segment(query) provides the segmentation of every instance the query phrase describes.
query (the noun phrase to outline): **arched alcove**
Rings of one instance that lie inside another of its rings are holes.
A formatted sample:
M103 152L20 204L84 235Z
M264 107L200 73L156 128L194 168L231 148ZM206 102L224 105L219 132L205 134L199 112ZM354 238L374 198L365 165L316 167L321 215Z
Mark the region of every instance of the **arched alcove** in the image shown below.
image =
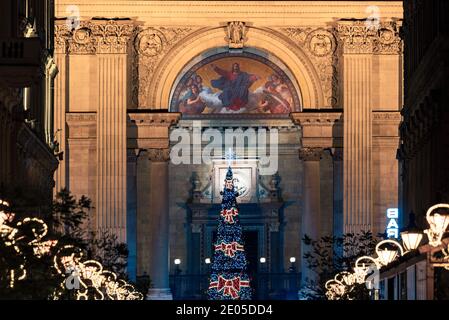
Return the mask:
M196 116L212 114L240 114L288 116L291 112L301 111L301 93L292 73L280 60L268 53L250 48L244 52L231 52L226 48L219 48L195 58L184 67L173 85L170 97L170 111L181 112L185 115ZM234 72L235 67L238 71Z
M323 106L323 94L318 75L312 63L303 51L283 35L275 31L255 28L249 28L243 53L258 55L276 65L287 75L293 85L300 100L301 108L308 109L316 109ZM187 69L205 58L227 51L224 28L220 27L206 30L202 29L189 36L169 52L159 64L150 83L147 105L155 109L165 109L169 108L176 85Z

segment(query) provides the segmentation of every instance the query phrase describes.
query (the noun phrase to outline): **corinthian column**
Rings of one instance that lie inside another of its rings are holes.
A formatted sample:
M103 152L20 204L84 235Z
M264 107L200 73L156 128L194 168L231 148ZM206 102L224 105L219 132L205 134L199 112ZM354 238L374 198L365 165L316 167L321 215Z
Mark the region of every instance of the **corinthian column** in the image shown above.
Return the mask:
M96 40L96 51L98 58L99 105L97 111L97 205L97 224L100 229L115 234L120 242L126 242L126 161L127 157L126 150L126 129L127 123L126 116L128 91L127 90L127 57L128 41L133 28L131 24L120 23L113 21L101 21L89 25Z
M376 29L365 26L364 22L357 21L341 22L337 27L342 44L343 56L343 95L344 113L343 170L344 174L343 181L344 194L343 205L343 232L358 232L362 230L371 230L373 226L371 169L372 165L372 125L371 112L372 94L371 90L372 82L371 76L372 72L372 56Z
M150 112L128 113L128 147L147 151L140 154L137 166L137 235L137 271L138 275L149 274L152 282L152 286L147 295L147 299L158 300L172 299L169 287L169 214L168 197L169 179L168 172L169 150L169 137L170 127L176 124L180 117L180 113L171 113L166 110L154 111ZM142 158L142 154L148 154L148 160Z
M148 149L149 160L151 161L150 168L150 212L149 221L150 229L148 232L150 239L149 251L150 261L150 266L149 268L150 276L153 286L149 291L147 297L148 299L161 300L173 299L169 286L169 222L168 199L168 172L169 148L161 149Z
M318 240L320 236L320 164L323 148L303 148L299 150L299 157L303 162L304 177L303 184L303 207L301 223L301 239L306 235L314 240ZM302 284L305 284L307 280L314 280L315 274L307 266L305 259L301 259ZM302 241L302 256L306 251L307 246Z

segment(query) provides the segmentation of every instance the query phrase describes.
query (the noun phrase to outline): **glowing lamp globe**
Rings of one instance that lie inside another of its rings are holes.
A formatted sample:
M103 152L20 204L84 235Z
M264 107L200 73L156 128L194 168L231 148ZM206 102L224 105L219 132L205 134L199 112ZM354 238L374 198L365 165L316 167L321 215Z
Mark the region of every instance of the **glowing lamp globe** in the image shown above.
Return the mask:
M423 237L423 234L419 232L415 231L416 232L410 231L403 231L405 232L401 232L401 236L403 243L404 246L406 250L411 251L417 249Z
M430 215L427 219L430 225L435 231L440 232L444 232L447 228L449 224L449 215L447 214L442 214L436 213L432 215Z
M415 215L412 210L409 215L409 223L406 229L401 232L401 236L402 240L404 246L407 251L411 251L417 249L423 237L423 233L420 231L416 225L415 220Z
M394 261L397 256L397 252L396 250L392 250L385 248L385 249L378 251L378 255L380 263L385 266Z

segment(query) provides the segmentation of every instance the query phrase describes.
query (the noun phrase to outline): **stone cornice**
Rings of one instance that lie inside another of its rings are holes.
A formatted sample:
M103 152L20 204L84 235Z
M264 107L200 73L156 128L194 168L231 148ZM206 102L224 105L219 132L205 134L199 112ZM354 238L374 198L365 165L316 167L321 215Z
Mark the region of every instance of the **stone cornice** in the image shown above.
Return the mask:
M176 124L179 120L182 114L178 112L163 112L165 111L157 112L152 111L150 112L142 112L142 109L139 113L128 112L129 122L134 123L137 125L158 126L169 127Z
M226 21L233 21L238 17L252 16L252 22L260 24L270 21L280 25L292 24L292 22L321 24L345 17L360 19L367 18L366 10L367 6L366 2L346 1L289 1L285 2L261 1L146 1L68 0L58 0L55 7L55 13L57 17L65 17L67 5L77 5L84 17L104 16L113 17L137 17L141 20L147 20L160 25L172 23L175 16L182 23L194 23L198 25L210 25L211 21L218 23ZM377 6L381 17L402 17L403 10L401 1L374 1L369 4Z
M148 112L128 113L127 137L128 141L128 148L141 149L164 149L169 147L169 139L170 127L176 124L181 117L180 113L174 113L164 111L158 112L152 112Z
M291 113L290 116L293 122L302 127L302 133L301 142L303 147L308 147L313 148L318 147L323 148L340 147L342 146L343 128L343 112L334 112L318 111L316 112L311 112Z
M290 113L290 117L295 124L303 126L307 125L316 126L329 125L333 125L337 123L342 123L343 117L343 112L316 111L317 112L296 112Z

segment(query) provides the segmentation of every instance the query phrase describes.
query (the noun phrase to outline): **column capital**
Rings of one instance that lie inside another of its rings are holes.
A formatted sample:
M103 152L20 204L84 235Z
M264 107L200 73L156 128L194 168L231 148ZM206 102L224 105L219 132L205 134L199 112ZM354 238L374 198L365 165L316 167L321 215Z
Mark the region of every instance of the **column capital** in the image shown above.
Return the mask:
M300 149L299 150L299 159L303 160L304 161L318 161L321 159L323 151L323 148L302 148Z
M394 21L387 21L353 20L348 21L339 21L337 25L337 33L342 49L343 54L402 54L402 42L399 34L400 22Z
M169 161L170 157L170 149L168 148L151 148L147 150L149 158L150 161L155 162L165 162Z

